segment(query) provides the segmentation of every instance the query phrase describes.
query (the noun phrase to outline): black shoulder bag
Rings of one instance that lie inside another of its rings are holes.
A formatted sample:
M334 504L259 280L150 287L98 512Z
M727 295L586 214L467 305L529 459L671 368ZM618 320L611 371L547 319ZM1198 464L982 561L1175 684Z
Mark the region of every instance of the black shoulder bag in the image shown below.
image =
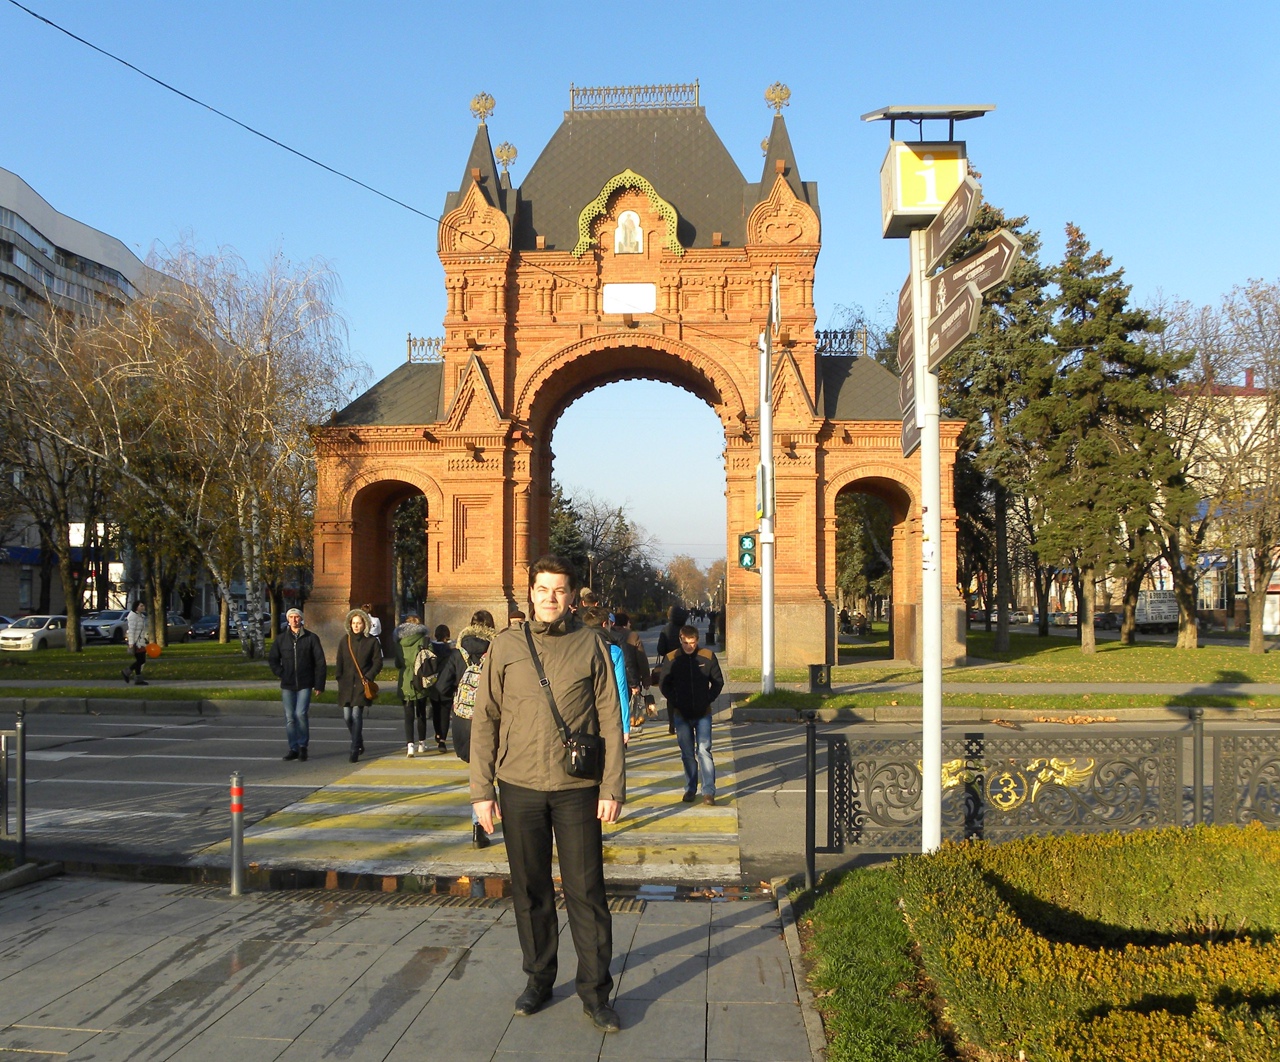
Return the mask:
M529 624L525 623L523 627L534 665L555 721L564 734L563 743L566 754L566 771L573 777L593 780L598 783L602 780L604 767L605 743L602 737L584 732L572 734L559 712L549 682L546 677L539 655L534 644Z

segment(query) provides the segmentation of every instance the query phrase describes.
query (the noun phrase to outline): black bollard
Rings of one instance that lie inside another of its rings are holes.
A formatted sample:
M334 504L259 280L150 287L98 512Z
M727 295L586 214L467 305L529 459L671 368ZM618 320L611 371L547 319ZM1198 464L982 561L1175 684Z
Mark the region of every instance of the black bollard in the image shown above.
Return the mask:
M805 884L807 890L812 890L816 879L815 849L816 839L816 714L809 711L806 715L806 789L805 812Z

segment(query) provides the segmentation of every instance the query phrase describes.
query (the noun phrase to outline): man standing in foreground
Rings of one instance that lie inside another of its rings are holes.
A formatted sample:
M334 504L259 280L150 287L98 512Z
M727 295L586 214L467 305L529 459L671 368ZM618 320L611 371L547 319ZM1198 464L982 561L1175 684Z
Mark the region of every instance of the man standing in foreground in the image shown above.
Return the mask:
M618 1032L620 1019L609 1002L611 991L612 923L605 896L601 824L617 821L625 795L621 710L610 654L602 632L582 627L569 611L577 584L572 566L562 558L546 555L529 568L532 617L525 625L506 629L493 640L481 676L473 718L471 744L471 796L478 823L489 834L500 811L511 871L513 900L527 986L515 1002L516 1015L532 1015L550 999L557 973L558 925L552 869L552 836L557 850L570 927L578 960L576 987L585 1012L600 1031ZM603 770L599 781L569 774L564 732L556 720L538 672L539 661L558 713L569 732L596 734L604 740ZM529 635L538 659L530 653Z
M679 629L679 648L667 654L663 661L659 685L671 712L686 777L686 785L682 800L688 804L696 799L699 771L702 778L703 804L715 805L715 770L711 752L711 707L723 688L723 676L716 656L711 650L698 648L698 630L691 625Z
M273 674L280 679L289 752L282 759L307 761L308 756L309 730L308 711L312 693L319 695L325 689L326 665L324 652L317 635L305 629L303 613L296 607L287 611L287 629L272 640L267 662Z

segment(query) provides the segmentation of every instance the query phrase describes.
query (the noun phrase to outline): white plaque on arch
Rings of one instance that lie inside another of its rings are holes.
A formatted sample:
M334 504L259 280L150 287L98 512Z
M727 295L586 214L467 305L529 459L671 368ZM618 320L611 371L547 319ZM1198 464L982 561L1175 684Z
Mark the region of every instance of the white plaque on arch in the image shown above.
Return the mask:
M656 309L656 284L648 283L605 283L602 289L602 307L604 313L618 314L629 313L654 313Z

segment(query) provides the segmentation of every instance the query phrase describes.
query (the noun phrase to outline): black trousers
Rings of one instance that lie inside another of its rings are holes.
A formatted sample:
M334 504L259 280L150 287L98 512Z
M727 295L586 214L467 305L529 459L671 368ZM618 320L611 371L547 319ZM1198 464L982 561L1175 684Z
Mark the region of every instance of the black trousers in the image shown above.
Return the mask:
M452 710L452 701L442 701L435 698L430 698L431 715L435 737L437 741L444 741L448 735Z
M404 729L406 743L426 742L426 698L418 698L404 702ZM417 725L417 736L415 739L415 720Z
M570 928L578 960L576 992L592 1008L609 1001L613 983L609 968L612 955L612 923L606 900L602 852L602 827L597 815L599 792L598 786L549 793L500 782L499 791L504 837L511 870L513 899L524 970L531 984L549 990L556 981L558 929L552 869L553 836L558 856Z

